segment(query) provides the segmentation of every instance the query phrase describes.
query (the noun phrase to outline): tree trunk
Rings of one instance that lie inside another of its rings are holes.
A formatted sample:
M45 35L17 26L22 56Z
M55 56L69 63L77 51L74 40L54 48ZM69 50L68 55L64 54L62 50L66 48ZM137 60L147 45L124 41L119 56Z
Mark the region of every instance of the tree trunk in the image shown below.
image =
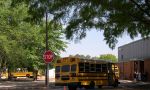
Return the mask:
M8 80L11 80L12 78L10 68L8 65Z

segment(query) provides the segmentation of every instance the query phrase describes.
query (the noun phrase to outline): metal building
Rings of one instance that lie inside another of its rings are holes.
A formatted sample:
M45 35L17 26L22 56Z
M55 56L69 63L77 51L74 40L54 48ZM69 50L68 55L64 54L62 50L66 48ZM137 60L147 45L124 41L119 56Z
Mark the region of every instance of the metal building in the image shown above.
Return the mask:
M144 39L138 40L134 42L132 42L128 44L121 46L118 48L118 56L120 71L120 77L123 79L132 79L134 78L133 74L135 73L142 74L143 76L145 75L145 76L146 77L141 77L145 79L146 78L149 82L150 80L150 71L149 67L150 63L150 38L146 39ZM145 74L145 73L148 74L146 75Z
M150 38L148 39L143 39L133 42L130 43L119 47L118 50L118 57L119 61L123 61L136 60L142 60L149 59L150 57Z

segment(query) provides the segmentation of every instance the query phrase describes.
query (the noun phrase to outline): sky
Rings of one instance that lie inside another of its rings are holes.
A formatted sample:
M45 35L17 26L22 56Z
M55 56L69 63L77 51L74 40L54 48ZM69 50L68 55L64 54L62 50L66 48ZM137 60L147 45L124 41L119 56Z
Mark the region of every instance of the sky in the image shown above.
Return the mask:
M87 31L87 35L86 38L85 38L81 40L79 41L81 42L76 43L73 41L68 41L68 40L66 41L70 44L66 44L69 46L67 47L65 52L61 52L61 57L66 57L70 55L74 55L78 54L83 55L89 55L93 57L98 56L102 54L112 54L118 57L118 47L131 42L141 39L139 36L133 39L134 40L130 39L130 37L126 34L124 33L122 37L120 38L118 38L118 42L115 48L116 49L111 50L113 49L110 49L104 40L103 32L94 30L90 30L92 31Z

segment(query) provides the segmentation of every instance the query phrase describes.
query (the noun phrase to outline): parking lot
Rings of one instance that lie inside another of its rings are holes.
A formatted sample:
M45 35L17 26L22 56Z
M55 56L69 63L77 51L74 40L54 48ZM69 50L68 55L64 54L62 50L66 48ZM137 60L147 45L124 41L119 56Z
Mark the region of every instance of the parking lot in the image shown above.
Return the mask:
M50 83L49 85L49 89L47 89L47 87L45 85L45 81L43 80L34 81L31 79L16 79L18 80L9 81L5 80L1 80L0 83L0 90L68 90L67 87L57 86L54 85L54 83ZM109 86L105 86L100 89L98 89L97 87L93 90L149 90L150 86L150 83L146 82L136 82L125 80L120 80L121 84L116 88ZM78 90L85 90L84 88L80 89L78 87Z

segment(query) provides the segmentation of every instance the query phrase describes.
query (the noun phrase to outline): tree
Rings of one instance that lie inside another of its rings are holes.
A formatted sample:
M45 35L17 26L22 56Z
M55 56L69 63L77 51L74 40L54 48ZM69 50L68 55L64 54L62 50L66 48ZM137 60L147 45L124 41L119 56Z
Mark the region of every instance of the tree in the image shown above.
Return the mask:
M115 55L111 54L103 54L98 57L97 58L99 59L106 60L114 62L117 62L118 61Z
M89 55L85 55L87 56L81 54L78 54L74 55L69 55L69 57L74 57L86 59L91 59L94 58Z
M13 0L12 6L14 6L21 1L22 1L26 2L29 6L29 12L32 16L30 20L33 21L40 22L41 18L45 17L44 16L45 9L45 5L47 5L49 9L48 8L49 13L53 14L54 16L54 20L62 21L63 20L66 24L66 31L65 31L67 39L73 39L75 34L76 35L76 39L81 39L85 37L86 35L86 30L93 29L91 28L96 28L96 29L104 32L104 39L109 46L109 47L114 48L116 43L118 42L116 38L121 37L124 32L128 32L127 33L132 39L138 35L140 34L143 38L148 37L150 34L150 4L149 0L51 0L53 1L45 0Z
M31 16L27 13L28 9L27 5L23 3L21 3L12 8L11 5L11 0L1 0L0 3L0 15L1 13L0 20L1 20L0 25L0 69L4 68L2 67L6 67L11 71L12 69L19 68L17 67L22 68L26 67L31 70L32 70L36 68L40 69L44 67L45 65L42 56L45 50L45 25L44 20L39 24L37 25L32 23L26 22L27 17L29 17ZM59 56L61 51L65 50L66 44L62 39L63 32L62 31L62 27L59 23L48 21L48 25L49 35L48 34L49 49L51 49L55 54L56 60Z

